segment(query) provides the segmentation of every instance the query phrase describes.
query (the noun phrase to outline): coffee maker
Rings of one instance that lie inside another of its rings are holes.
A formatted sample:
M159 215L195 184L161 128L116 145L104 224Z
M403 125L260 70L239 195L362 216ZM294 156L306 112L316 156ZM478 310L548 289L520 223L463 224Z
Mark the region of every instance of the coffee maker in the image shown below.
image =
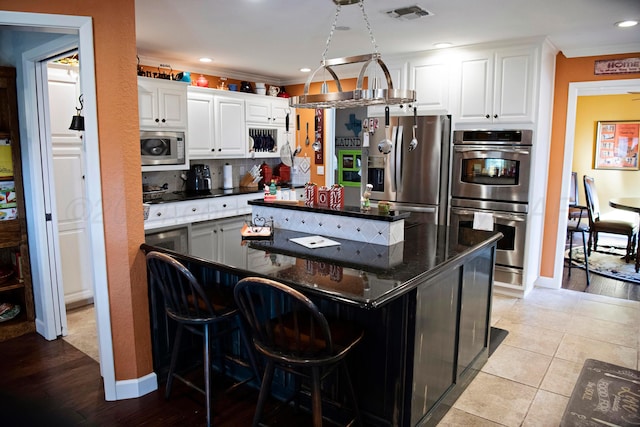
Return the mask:
M187 192L194 193L208 193L211 189L211 173L208 165L202 164L193 164L187 173L186 188Z

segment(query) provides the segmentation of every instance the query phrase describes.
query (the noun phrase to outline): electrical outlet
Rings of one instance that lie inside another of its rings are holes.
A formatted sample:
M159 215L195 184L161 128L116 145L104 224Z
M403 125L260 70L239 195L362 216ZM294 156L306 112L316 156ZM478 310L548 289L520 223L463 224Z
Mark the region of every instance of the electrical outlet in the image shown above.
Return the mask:
M317 174L320 175L324 175L324 166L317 166Z

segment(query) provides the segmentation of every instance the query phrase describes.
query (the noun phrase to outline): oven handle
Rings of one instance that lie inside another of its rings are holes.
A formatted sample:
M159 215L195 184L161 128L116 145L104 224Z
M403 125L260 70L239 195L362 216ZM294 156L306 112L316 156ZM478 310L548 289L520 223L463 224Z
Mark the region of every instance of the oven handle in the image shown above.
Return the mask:
M503 214L491 212L486 212L492 214L496 218L500 219L504 219L514 221L524 222L527 220L520 215ZM454 207L450 209L452 213L463 215L472 215L477 212L483 212L481 211L476 211L460 209Z
M491 152L514 153L527 155L531 153L527 150L517 149L510 149L482 147L470 148L454 147L454 152Z

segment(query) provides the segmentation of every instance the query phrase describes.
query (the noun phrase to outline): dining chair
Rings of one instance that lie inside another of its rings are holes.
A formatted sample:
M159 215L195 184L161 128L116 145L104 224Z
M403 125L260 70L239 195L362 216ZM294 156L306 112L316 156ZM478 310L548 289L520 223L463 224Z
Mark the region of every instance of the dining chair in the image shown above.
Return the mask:
M311 401L313 424L316 427L322 426L322 408L321 381L337 369L341 369L346 387L352 401L355 423L362 425L356 397L350 378L345 358L363 338L363 331L351 322L329 321L308 297L286 285L269 279L254 277L248 277L240 280L235 286L234 295L243 320L248 324L255 349L267 360L252 426L259 426L266 400L270 393L275 367L279 368L311 383Z
M583 179L584 183L587 208L589 219L589 238L587 250L590 256L593 241L593 250L597 250L598 237L598 233L609 233L623 235L627 236L627 244L625 258L627 263L632 259L635 243L638 237L639 224L638 215L630 215L626 212L621 211L617 211L605 214L601 214L600 206L594 178L584 175Z
M165 392L165 399L170 397L174 378L205 395L206 401L206 424L210 427L212 422L211 395L211 361L212 340L237 329L239 319L237 307L234 302L232 288L221 285L203 288L194 276L182 263L168 255L157 251L147 252L146 259L152 285L158 287L163 298L165 314L177 324ZM177 372L177 362L184 329L203 337L204 390L200 387ZM254 353L248 345L248 341L241 329L239 334L250 354ZM212 336L215 327L216 334ZM236 326L232 326L235 320Z
M583 218L587 219L588 215L586 206L580 205L577 172L571 172L570 186L568 207L568 219L578 219L578 226Z

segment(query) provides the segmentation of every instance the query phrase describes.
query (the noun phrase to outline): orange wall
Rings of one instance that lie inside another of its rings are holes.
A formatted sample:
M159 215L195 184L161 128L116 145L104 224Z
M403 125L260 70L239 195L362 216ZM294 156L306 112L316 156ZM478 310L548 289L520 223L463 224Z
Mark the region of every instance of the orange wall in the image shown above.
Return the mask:
M556 59L556 68L553 115L549 161L548 181L545 217L545 230L543 240L541 268L541 276L553 277L555 258L555 248L557 239L558 215L561 204L561 190L564 156L569 84L575 82L630 79L640 79L640 73L598 76L594 75L594 61L601 59L611 59L637 57L640 53L601 56L597 57L567 58L560 52Z
M116 380L139 378L152 372L151 345L145 263L138 246L144 241L144 229L141 209L142 205L140 163L138 146L139 134L136 69L135 12L135 0L112 0L108 1L80 0L53 1L47 0L0 0L0 9L12 11L87 16L92 17L95 56L97 109L99 129L100 156L106 242L107 269Z

